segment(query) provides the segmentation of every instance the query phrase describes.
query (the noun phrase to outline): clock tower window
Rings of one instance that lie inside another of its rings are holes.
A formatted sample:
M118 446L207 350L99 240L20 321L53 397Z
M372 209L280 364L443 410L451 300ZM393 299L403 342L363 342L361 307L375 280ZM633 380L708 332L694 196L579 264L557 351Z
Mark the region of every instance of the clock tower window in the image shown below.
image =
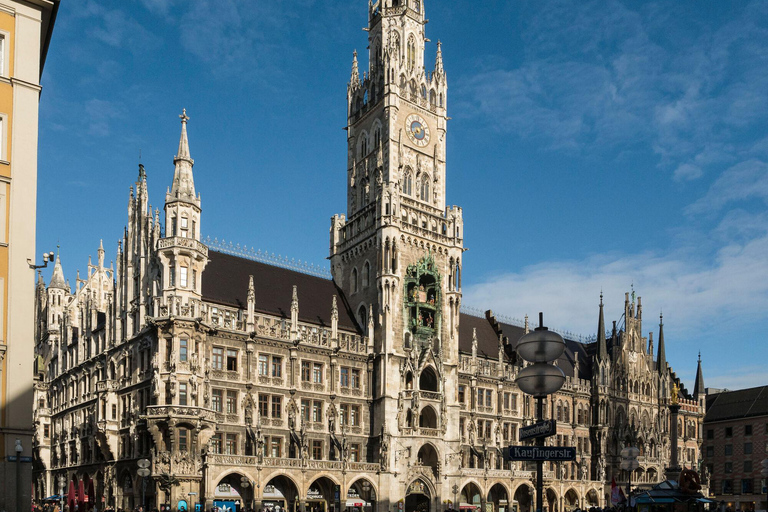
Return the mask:
M403 193L408 196L412 196L412 175L409 168L407 169L404 175L403 186Z
M421 192L420 190L422 200L428 202L430 201L430 191L429 176L427 175L422 179L421 188Z

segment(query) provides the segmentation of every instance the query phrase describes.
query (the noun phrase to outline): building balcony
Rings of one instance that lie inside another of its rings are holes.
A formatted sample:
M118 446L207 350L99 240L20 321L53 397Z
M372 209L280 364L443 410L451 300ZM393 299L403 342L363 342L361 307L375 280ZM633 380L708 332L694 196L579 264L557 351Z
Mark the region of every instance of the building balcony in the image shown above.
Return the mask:
M159 240L158 245L158 249L163 249L172 247L176 248L189 249L190 252L193 251L207 258L208 254L208 247L194 238L178 237L170 237Z
M216 422L216 412L206 409L194 406L160 405L162 406L148 406L146 416L149 419L159 419L172 417L183 418L199 418L206 421Z

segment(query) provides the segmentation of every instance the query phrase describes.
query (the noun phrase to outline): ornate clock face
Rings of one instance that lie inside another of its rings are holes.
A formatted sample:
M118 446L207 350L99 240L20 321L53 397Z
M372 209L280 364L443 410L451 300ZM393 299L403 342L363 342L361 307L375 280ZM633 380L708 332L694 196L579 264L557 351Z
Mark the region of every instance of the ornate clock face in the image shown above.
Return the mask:
M408 135L412 142L419 147L424 147L428 145L430 138L430 131L426 121L418 114L412 114L407 117L405 122Z

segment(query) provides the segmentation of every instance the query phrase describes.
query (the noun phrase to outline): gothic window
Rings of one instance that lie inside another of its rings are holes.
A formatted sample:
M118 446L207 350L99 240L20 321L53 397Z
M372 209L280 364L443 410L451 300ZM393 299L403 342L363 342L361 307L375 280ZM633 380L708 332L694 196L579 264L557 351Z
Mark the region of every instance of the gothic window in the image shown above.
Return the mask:
M436 106L436 94L434 90L431 90L429 100L431 108Z
M374 132L374 147L377 148L380 146L381 142L381 127L377 126Z
M424 99L428 98L427 97L427 91L426 86L422 84L421 89L421 97Z
M422 12L421 11L421 1L419 0L414 0L414 10L418 13Z
M358 317L361 327L365 328L367 325L367 310L365 305L361 305L358 311Z
M368 147L368 138L367 133L363 132L361 135L360 150L360 157L363 158L368 155L369 150Z
M420 196L423 201L430 202L430 189L429 176L426 174L422 180L421 185Z
M407 168L404 176L403 185L403 193L408 196L412 196L412 175L409 168Z
M188 237L188 229L189 225L188 222L188 218L186 215L181 217L181 221L180 225L181 229L180 236L186 238Z
M441 92L439 95L439 107L443 108L443 95Z
M363 268L362 281L362 287L366 289L369 285L370 275L370 266L369 262L366 261Z
M351 278L351 292L355 294L358 290L358 273L356 268L353 268Z
M188 279L188 268L184 266L183 266L181 267L180 268L180 285L183 289L187 287Z
M412 34L408 39L407 52L407 58L408 70L411 71L415 68L415 59L416 49L415 40Z
M175 216L171 216L171 233L167 235L170 237L176 236L177 228L177 220Z

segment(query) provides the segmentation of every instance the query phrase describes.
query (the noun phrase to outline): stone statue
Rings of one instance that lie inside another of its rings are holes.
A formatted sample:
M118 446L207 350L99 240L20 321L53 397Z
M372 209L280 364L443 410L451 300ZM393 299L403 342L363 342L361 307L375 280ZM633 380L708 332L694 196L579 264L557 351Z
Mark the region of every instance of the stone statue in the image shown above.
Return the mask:
M605 466L602 457L598 459L598 468L597 466L598 480L601 482L605 482L606 474Z
M384 426L382 426L380 438L380 447L379 454L380 464L382 468L387 468L388 464L388 454L389 446L388 435L386 434Z

